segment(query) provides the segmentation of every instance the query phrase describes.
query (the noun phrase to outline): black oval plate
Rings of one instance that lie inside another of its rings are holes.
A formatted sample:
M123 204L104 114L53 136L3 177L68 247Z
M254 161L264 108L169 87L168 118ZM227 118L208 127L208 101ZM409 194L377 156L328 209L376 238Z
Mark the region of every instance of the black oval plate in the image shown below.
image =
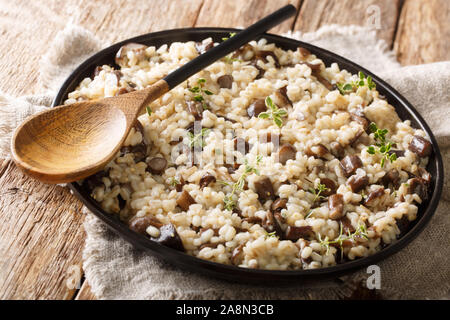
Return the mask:
M147 250L169 262L191 271L195 271L225 279L235 281L270 284L291 283L296 280L315 280L333 277L376 263L403 248L419 234L430 220L435 211L439 201L443 185L443 165L441 155L435 138L425 121L406 99L385 82L369 71L346 59L328 51L303 42L270 34L263 34L262 37L282 48L294 50L299 46L304 47L321 59L328 66L333 62L337 62L341 69L345 69L354 74L361 70L367 75L371 75L377 86L378 90L396 110L402 120L410 120L413 127L423 129L431 139L434 151L430 158L427 169L432 175L430 200L420 206L417 219L409 226L409 230L397 241L371 256L330 267L310 270L278 271L251 269L221 264L200 259L164 246L152 241L147 238L132 231L114 216L105 212L90 195L88 191L75 182L69 185L78 198L99 218L107 224L116 233L140 249ZM91 75L96 66L106 64L115 65L114 60L115 54L122 45L129 42L136 42L157 47L174 42L199 41L211 36L215 42L221 42L223 37L228 37L230 32L235 32L240 30L225 28L188 28L170 30L146 34L117 43L95 54L84 62L66 79L53 102L53 107L62 104L69 92L73 91L82 79Z

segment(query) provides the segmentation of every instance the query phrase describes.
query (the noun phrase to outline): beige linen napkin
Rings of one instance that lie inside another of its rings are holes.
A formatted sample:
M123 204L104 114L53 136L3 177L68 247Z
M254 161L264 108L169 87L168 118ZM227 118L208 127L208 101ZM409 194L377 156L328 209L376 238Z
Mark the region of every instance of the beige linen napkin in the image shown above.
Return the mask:
M450 207L449 185L450 151L450 62L445 62L401 68L384 42L376 39L375 32L359 27L326 26L313 33L303 34L296 33L287 35L306 41L342 55L373 71L391 84L407 98L424 117L437 137L445 163L446 176L443 196L437 212L423 233L402 251L378 264L381 270L381 293L384 298L408 298L412 299L429 298L450 299L450 270L449 266L450 222L448 214ZM100 299L301 299L305 298L332 299L349 295L355 283L368 276L365 269L333 281L293 285L288 287L264 287L264 282L259 286L231 283L209 278L196 273L191 273L166 263L147 253L140 252L112 232L92 214L88 214L84 225L87 236L83 255L85 275L93 293ZM58 34L50 48L49 53L42 59L40 79L43 91L47 90L48 94L14 99L0 94L0 157L6 157L9 152L9 141L11 132L25 117L49 106L52 98L65 76L89 55L105 45L83 29L69 24L66 29Z

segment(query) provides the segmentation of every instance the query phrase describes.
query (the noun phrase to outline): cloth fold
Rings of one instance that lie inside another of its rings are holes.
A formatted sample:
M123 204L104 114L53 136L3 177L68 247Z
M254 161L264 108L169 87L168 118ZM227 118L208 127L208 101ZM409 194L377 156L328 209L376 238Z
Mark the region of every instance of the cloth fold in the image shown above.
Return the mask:
M445 181L443 197L434 217L420 236L400 252L379 263L381 271L381 287L379 291L384 298L429 299L450 299L450 270L448 263L450 236L450 220L448 214L450 207L449 188L450 148L450 91L450 62L445 62L401 68L392 52L388 51L386 43L376 38L375 32L362 27L352 26L347 27L331 25L312 33L290 33L285 35L320 46L343 56L371 70L387 81L410 101L427 121L437 138L445 163ZM94 294L101 299L335 299L350 295L355 285L369 276L364 269L339 279L313 283L297 284L287 287L269 287L232 283L210 278L197 273L191 273L166 263L147 253L138 251L111 231L99 220L84 208L87 215L84 225L87 237L83 255L85 276ZM54 95L66 76L80 63L106 45L79 26L69 25L55 37L40 65L42 92L47 94L15 98L0 94L0 158L8 157L11 133L16 126L28 116L49 107Z

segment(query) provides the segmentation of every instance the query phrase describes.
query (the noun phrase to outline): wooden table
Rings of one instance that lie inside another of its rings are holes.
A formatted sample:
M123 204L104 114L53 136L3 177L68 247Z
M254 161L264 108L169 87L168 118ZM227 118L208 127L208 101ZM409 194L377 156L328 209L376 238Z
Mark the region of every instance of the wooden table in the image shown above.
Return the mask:
M36 1L18 0L14 1L0 0L0 38L2 45L0 52L0 90L14 96L38 93L39 60L47 50L48 44L69 20L95 33L99 38L113 42L148 32L179 27L208 26L228 27L248 25L285 4L292 3L298 8L298 15L271 31L275 33L282 33L289 30L314 31L323 25L332 23L365 25L380 22L377 33L396 53L399 61L404 65L427 63L450 59L450 28L448 24L450 17L450 1L444 0L274 0L151 0L118 1L86 0L46 0ZM85 216L81 213L82 203L61 186L46 185L25 177L10 160L0 159L0 299L95 299L85 281L79 289L71 289L65 283L81 272L82 252L85 236L82 224ZM31 25L40 21L45 27L38 30ZM364 294L357 293L353 298L365 298ZM379 20L373 15L379 13Z

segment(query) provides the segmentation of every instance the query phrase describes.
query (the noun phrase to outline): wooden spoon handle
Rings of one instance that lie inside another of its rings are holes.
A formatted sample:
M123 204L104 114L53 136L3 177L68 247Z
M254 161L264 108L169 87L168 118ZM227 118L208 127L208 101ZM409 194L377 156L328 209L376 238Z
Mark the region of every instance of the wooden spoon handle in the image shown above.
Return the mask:
M196 73L228 54L238 49L243 45L254 39L258 36L292 16L296 13L296 8L292 5L287 5L262 19L216 46L169 74L163 79L168 83L170 90Z
M153 101L157 99L169 91L169 87L167 83L163 78L155 83L148 87L142 90L135 91L115 97L107 98L116 106L122 110L127 118L127 122L131 124L135 121L136 117L145 112L145 108Z

